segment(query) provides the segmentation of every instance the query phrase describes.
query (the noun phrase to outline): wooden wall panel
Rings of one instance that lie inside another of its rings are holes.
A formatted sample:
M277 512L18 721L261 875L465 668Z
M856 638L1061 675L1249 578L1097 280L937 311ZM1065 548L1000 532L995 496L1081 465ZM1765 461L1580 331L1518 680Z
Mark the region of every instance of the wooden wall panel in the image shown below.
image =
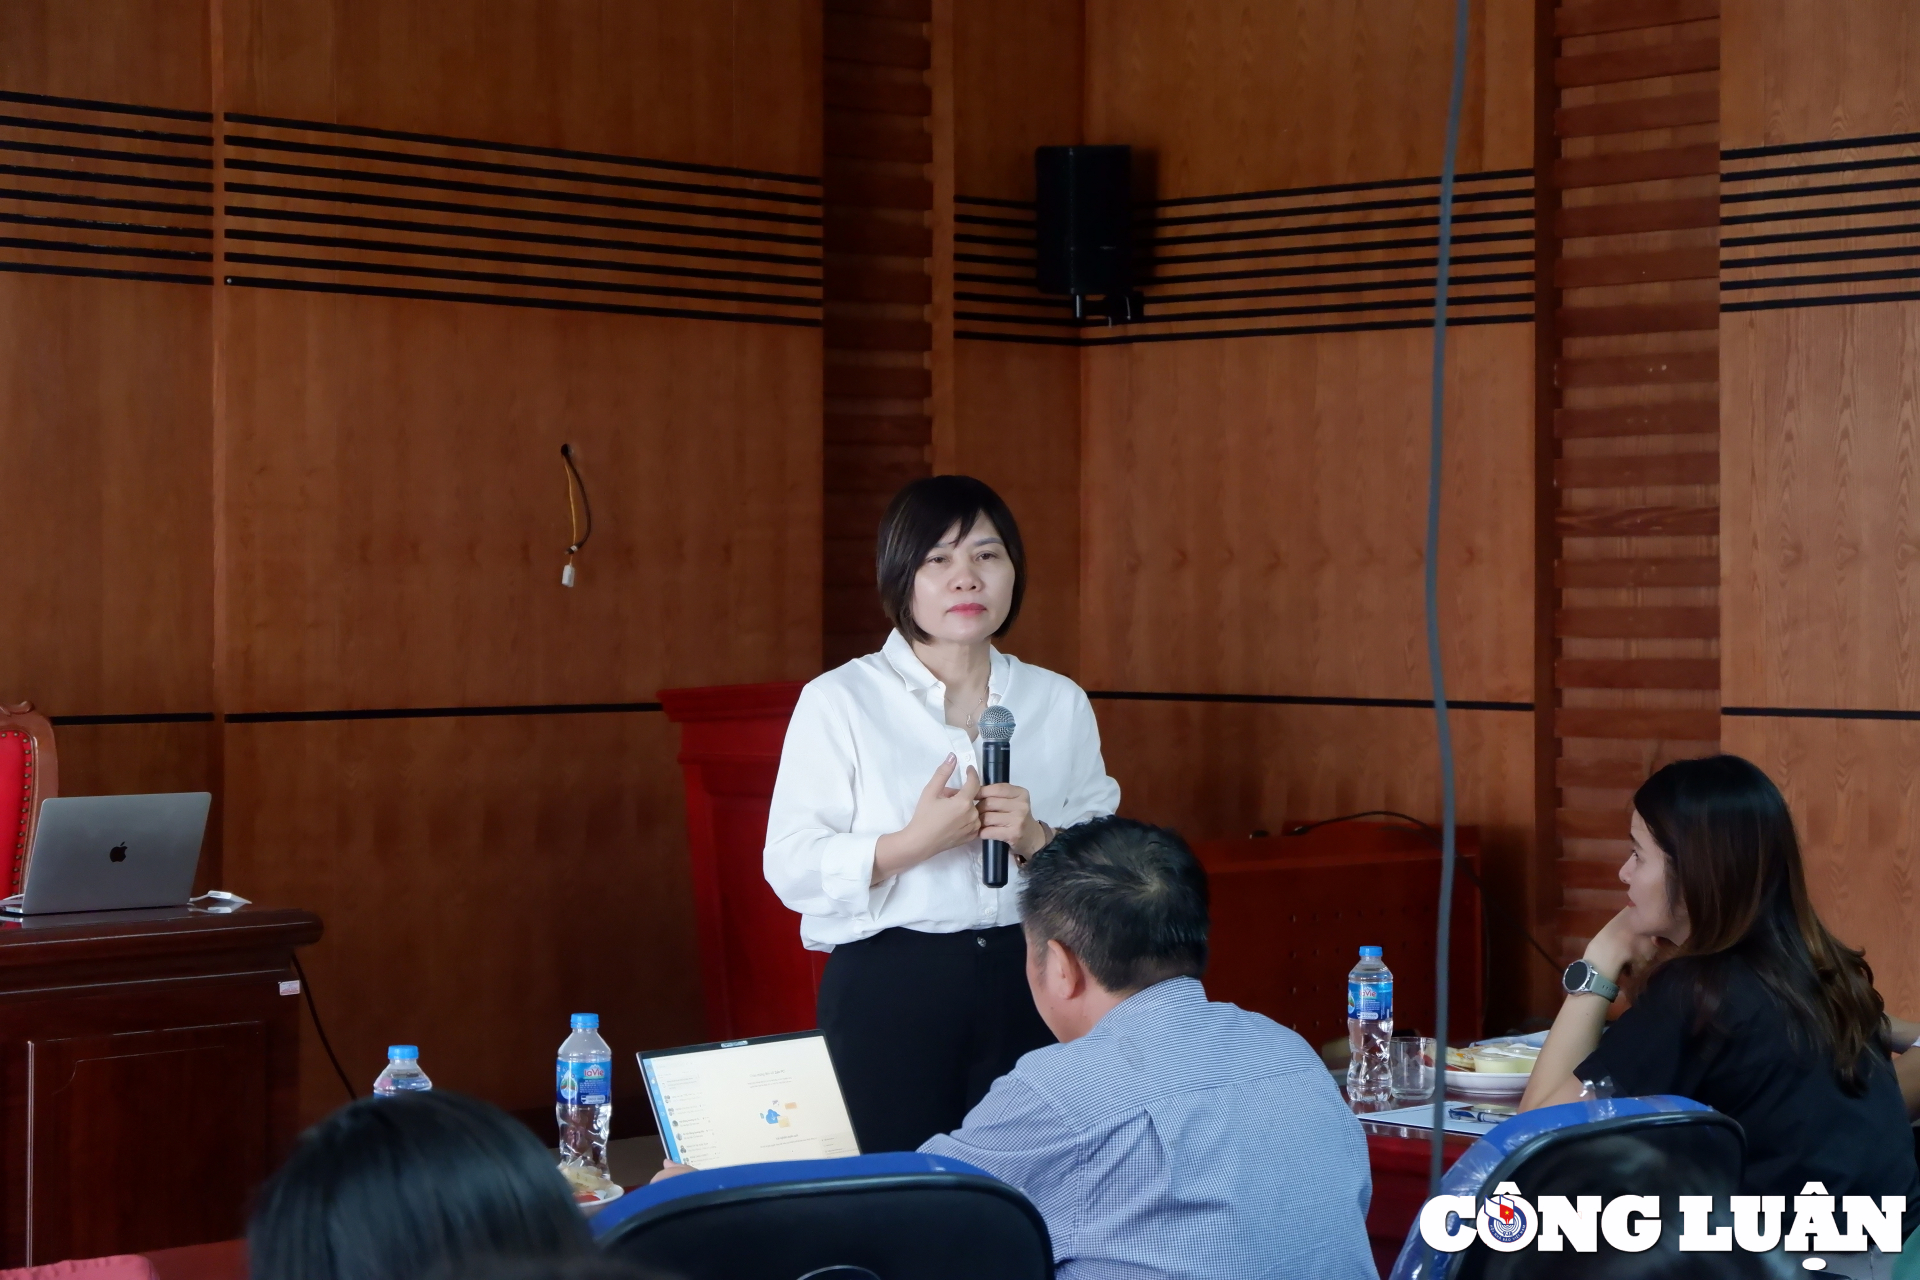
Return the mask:
M232 668L227 707L241 711L647 701L662 686L799 678L815 670L818 639L817 551L800 535L818 527L819 333L775 326L587 316L503 307L233 290L229 358ZM562 441L575 446L596 519L572 591L558 581L568 536Z
M797 106L817 101L821 34L818 3L776 0L744 10L692 0L627 0L610 5L584 0L286 0L268 5L224 0L227 108L244 112L705 164L809 174L819 173L820 115Z
M1920 688L1914 632L1920 589L1912 571L1916 430L1920 430L1920 310L1910 278L1920 266L1920 238L1899 229L1912 220L1878 184L1918 163L1915 85L1920 82L1920 13L1898 0L1815 8L1776 0L1746 0L1726 7L1723 100L1729 225L1722 273L1723 627L1724 745L1760 764L1781 784L1796 814L1815 902L1829 925L1851 945L1864 946L1890 1010L1905 1016L1920 1005L1920 967L1910 945L1920 914L1913 894L1920 849L1914 826L1913 779L1920 770ZM1809 252L1824 255L1815 266L1794 265Z
M323 1009L362 1090L391 1039L418 1039L440 1082L536 1111L550 1095L545 1063L571 1009L597 1006L629 1050L700 1035L673 729L650 711L551 715L553 705L647 704L660 686L805 677L819 668L821 11L817 0L760 4L296 0L262 6L238 0L29 0L0 8L0 88L11 112L150 131L90 134L135 152L108 159L45 152L44 201L0 200L0 214L76 213L59 244L0 245L0 470L25 524L0 575L10 615L36 620L0 635L0 698L30 697L59 718L65 789L77 793L210 787L219 798L206 870L255 900L313 906L330 926L311 959ZM561 442L576 447L596 518L572 591L558 582L568 536ZM339 1096L309 1037L302 1112L311 1120ZM99 184L169 204L87 204ZM0 130L73 145L79 135L15 121ZM411 716L410 712L481 707L514 714Z
M1086 478L1087 542L1082 641L1085 677L1094 687L1378 698L1428 697L1422 589L1429 331L1141 345L1088 352ZM1531 334L1523 324L1462 330L1449 337L1450 442L1443 522L1443 627L1450 697L1524 702L1531 700L1531 507L1505 498L1528 491L1531 475Z
M1825 924L1848 945L1863 948L1889 1012L1905 1018L1920 1007L1920 967L1913 955L1914 924L1920 919L1920 795L1915 794L1920 760L1920 725L1915 722L1727 717L1723 731L1723 748L1754 761L1780 785L1795 815L1811 896Z
M522 1110L552 1104L551 1055L573 1010L596 1010L615 1053L616 1095L642 1107L634 1051L698 1041L702 1026L674 729L659 713L460 718L232 726L230 731L227 887L258 901L307 903L328 925L306 962L336 1050L362 1093L381 1069L387 1043L419 1043L423 1066L436 1083ZM316 1117L343 1100L339 1084L314 1036L302 1041L302 1115Z
M955 329L970 327L957 317L978 307L981 235L1004 234L976 219L1018 213L1034 196L1033 149L1081 142L1084 42L1082 0L943 0L936 7L937 48L947 53L936 73L936 154L935 183L946 199L935 211L933 469L975 475L996 487L1019 518L1027 551L1029 580L1021 621L1002 646L1027 660L1068 674L1079 671L1081 368L1079 353L1068 346L990 344L954 339Z

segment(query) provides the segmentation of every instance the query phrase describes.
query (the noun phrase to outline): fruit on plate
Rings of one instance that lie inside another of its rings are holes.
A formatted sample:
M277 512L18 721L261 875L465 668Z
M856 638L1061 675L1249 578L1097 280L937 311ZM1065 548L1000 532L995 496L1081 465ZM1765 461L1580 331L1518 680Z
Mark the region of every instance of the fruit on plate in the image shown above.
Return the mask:
M1474 1045L1464 1049L1449 1048L1447 1052L1448 1067L1453 1070L1495 1074L1530 1074L1540 1051L1532 1046L1517 1044Z
M576 1200L587 1203L593 1203L605 1198L615 1185L612 1181L591 1167L581 1164L567 1163L559 1166L560 1171L568 1182Z

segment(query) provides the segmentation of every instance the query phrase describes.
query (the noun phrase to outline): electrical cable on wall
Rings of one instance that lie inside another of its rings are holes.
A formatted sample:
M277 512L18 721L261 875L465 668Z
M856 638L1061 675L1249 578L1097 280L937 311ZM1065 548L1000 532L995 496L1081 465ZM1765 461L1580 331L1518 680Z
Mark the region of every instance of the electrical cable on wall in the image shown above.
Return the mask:
M357 1093L332 1046L319 1016L310 980L305 973L297 952L292 957L292 966L296 974L317 1034L323 1048L351 1101L357 1100Z
M1437 925L1435 1017L1443 1061L1438 1066L1444 1081L1444 1054L1449 1028L1451 922L1456 866L1456 799L1453 750L1445 688L1438 614L1438 566L1444 432L1445 353L1455 177L1463 101L1466 53L1469 31L1469 0L1455 0L1454 47L1440 191L1430 410L1430 451L1424 573L1427 645L1441 769L1442 801L1442 866ZM1428 1196L1439 1194L1443 1171L1446 1103L1444 1086L1434 1089Z
M566 479L570 534L570 544L567 549L561 580L562 586L571 588L576 582L574 558L585 545L592 532L592 514L586 491L569 444L563 443L560 447ZM584 530L580 519L584 512ZM578 506L575 501L576 489L578 493Z

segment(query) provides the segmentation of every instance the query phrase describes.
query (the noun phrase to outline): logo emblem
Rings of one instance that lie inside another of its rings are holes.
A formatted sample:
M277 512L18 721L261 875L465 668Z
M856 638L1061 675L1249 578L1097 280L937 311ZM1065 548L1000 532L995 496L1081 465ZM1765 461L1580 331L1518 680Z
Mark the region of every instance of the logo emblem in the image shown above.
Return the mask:
M1537 1234L1539 1225L1534 1207L1520 1195L1517 1185L1511 1182L1501 1182L1483 1202L1479 1211L1478 1234L1488 1248L1502 1253L1526 1248Z
M127 857L127 846L124 842L110 849L108 856L111 862L117 863L124 862Z

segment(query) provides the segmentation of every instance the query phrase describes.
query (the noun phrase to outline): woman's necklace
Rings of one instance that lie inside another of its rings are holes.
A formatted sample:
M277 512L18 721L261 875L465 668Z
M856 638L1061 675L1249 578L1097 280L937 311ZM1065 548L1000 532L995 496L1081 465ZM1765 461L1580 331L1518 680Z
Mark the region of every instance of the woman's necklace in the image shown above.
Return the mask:
M967 712L963 727L967 730L970 738L977 729L977 717L985 709L989 695L987 691L983 691L977 704Z

